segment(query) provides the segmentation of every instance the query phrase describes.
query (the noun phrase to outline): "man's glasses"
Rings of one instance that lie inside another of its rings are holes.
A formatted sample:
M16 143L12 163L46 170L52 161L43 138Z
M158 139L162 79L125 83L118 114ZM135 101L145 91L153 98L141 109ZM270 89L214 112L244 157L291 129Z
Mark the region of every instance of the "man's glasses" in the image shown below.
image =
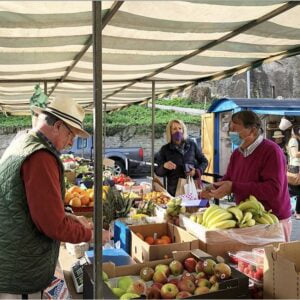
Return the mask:
M68 125L65 123L62 124L67 128L69 132L69 136L72 138L70 139L74 139L75 137L75 135Z

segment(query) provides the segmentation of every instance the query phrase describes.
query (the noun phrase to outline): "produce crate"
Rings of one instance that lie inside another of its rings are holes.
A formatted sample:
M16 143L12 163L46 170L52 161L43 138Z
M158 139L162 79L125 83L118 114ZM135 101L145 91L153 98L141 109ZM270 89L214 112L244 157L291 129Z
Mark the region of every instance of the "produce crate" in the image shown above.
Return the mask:
M190 299L249 299L249 278L240 272L232 268L232 278L220 282L220 290L202 295L197 295L187 298ZM162 260L127 266L116 267L112 264L103 264L103 269L112 279L123 276L132 276L139 275L141 269L146 266L152 267L152 268L159 264L168 264L174 259L169 259L165 260ZM83 299L92 299L93 297L92 293L93 289L93 273L92 266L84 266L84 284ZM198 250L191 251L183 251L173 252L173 258L182 261L188 257L196 257L199 259L204 259L210 257L208 254ZM104 299L117 299L110 289L104 283L103 295L104 293Z
M167 256L170 257L172 256L172 251L182 251L195 249L199 249L199 243L198 239L183 229L170 223L161 223L160 224L156 224L134 225L129 227L131 231L131 256L138 262L143 262L156 260L161 259ZM152 236L152 238L154 233L156 233L158 238L162 236L162 235L166 235L170 237L173 243L167 244L163 244L151 245L146 242L139 237L137 233L141 234L143 237Z
M251 227L227 229L208 229L201 225L194 222L188 217L184 215L180 215L180 225L196 237L199 238L200 249L202 249L213 256L221 256L226 257L228 251L251 250L254 248L258 248L270 244L277 245L285 240L283 229L281 223L269 225L256 225Z

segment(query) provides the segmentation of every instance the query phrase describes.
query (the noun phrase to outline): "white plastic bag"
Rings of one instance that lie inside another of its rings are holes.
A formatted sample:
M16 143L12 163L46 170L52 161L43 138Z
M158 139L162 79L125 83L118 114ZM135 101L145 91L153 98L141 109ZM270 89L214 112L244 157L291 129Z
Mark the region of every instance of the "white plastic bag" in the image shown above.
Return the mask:
M190 199L190 200L194 200L198 199L198 195L195 183L192 177L190 176L187 177L187 182L184 187L186 197Z

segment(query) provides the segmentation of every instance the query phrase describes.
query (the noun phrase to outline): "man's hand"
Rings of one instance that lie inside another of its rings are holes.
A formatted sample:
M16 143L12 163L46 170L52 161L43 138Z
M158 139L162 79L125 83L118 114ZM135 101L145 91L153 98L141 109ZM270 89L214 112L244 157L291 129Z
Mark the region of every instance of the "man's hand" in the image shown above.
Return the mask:
M227 195L230 195L232 192L232 181L222 181L214 183L214 187L217 189L211 190L210 195L211 193L211 197L219 199Z
M165 169L172 170L176 169L176 164L175 164L171 161L169 161L165 163L164 164L163 166Z

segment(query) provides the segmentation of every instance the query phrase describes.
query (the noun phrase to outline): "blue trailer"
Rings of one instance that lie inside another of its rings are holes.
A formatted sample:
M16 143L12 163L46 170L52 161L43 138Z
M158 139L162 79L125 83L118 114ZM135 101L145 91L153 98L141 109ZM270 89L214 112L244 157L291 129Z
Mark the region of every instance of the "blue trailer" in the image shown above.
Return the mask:
M300 99L264 99L260 98L254 99L245 99L224 98L213 101L206 114L202 115L201 126L202 141L201 142L202 150L208 159L209 163L207 172L223 175L225 173L233 147L228 134L229 124L233 113L243 110L251 110L259 114L261 118L265 137L268 138L272 138L274 132L279 130L278 126L282 117L286 116L287 118L294 119L292 123L296 123L300 124ZM283 133L287 142L290 135L290 131L288 130ZM212 181L208 176L207 181Z

